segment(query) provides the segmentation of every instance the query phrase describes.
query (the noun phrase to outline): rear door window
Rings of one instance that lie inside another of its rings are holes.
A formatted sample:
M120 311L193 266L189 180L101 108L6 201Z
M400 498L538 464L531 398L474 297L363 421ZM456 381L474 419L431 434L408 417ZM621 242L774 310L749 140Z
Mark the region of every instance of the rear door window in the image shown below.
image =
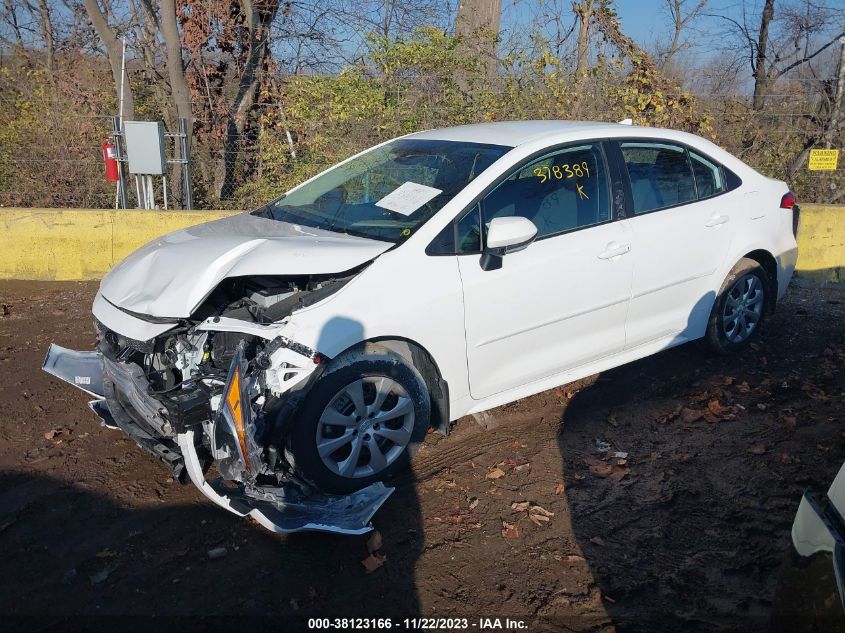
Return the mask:
M626 165L631 185L635 215L696 201L696 185L687 152L684 147L662 142L632 142L620 142L620 146Z

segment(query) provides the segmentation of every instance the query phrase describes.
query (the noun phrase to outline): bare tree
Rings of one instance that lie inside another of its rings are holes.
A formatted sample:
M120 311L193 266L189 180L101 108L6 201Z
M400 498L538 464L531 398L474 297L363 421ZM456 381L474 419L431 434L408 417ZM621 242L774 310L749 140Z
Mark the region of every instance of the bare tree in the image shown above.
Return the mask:
M765 96L768 92L768 75L767 52L770 25L774 15L774 0L765 0L764 8L761 14L761 20L758 32L757 51L753 67L753 75L755 79L753 102L753 106L754 110L760 110L763 105Z
M45 47L46 55L46 65L50 78L52 83L55 66L54 58L55 56L55 43L51 13L46 0L37 0L37 6L40 19L41 29Z
M86 11L91 22L101 41L105 47L112 72L118 99L123 98L124 108L124 117L130 120L134 118L134 99L128 76L124 80L123 73L123 46L120 38L113 27L109 23L106 12L99 4L97 0L83 0Z
M176 14L175 0L160 0L160 29L165 42L167 65L172 101L177 117L190 120L192 115L191 106L191 94L186 80L182 52L182 47Z
M778 11L774 0L766 0L756 28L752 24L743 2L741 18L737 19L724 14L711 14L729 24L729 33L738 39L746 53L754 81L754 89L752 105L754 111L762 110L775 82L792 71L809 63L834 44L845 32L842 10L817 0L804 0L800 2L784 3ZM729 48L734 48L733 43L729 43Z
M672 22L673 30L672 38L666 49L659 54L659 69L665 70L675 55L683 49L686 44L682 38L683 31L689 27L696 19L702 15L708 0L665 0L668 11Z
M589 34L596 8L596 4L595 0L581 0L572 3L572 8L577 18L578 24L576 75L580 75L586 69L589 46Z
M486 61L488 75L495 76L497 68L496 43L499 32L501 15L501 0L459 0L455 24L455 34L467 42L467 54L478 56Z
M271 26L280 8L280 0L241 0L242 10L244 14L246 30L242 43L246 46L245 59L237 90L229 109L223 153L224 167L222 180L218 177L218 195L221 197L233 194L236 162L240 138L244 131L249 110L255 102L260 82L259 71L270 55L269 40Z

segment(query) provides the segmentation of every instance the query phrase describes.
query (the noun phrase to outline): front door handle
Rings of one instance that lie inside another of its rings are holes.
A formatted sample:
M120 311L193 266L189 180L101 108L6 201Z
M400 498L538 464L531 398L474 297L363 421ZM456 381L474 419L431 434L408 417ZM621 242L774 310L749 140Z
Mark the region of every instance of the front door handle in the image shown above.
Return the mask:
M705 224L706 227L716 227L726 223L730 220L729 216L723 215L713 215Z
M599 259L611 259L629 252L630 250L630 244L625 244L619 245L614 242L610 242L606 247L606 250L597 255Z

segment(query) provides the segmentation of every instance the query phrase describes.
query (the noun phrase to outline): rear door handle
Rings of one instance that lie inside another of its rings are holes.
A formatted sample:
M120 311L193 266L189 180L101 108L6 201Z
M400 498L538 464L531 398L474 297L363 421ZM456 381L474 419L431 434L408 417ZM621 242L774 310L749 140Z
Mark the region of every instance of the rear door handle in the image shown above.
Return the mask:
M730 220L729 216L723 215L713 215L705 224L706 227L716 227L726 223Z
M606 250L597 255L599 259L611 259L615 257L620 256L630 251L630 244L617 245L615 242L612 242L606 246Z

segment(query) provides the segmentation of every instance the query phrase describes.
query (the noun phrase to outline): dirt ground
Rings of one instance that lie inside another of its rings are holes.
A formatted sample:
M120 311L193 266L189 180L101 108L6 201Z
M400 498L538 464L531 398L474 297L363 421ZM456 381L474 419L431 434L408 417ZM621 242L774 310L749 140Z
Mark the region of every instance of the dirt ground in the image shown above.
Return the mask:
M157 629L261 618L283 631L306 627L304 617L468 617L471 629L483 630L479 617L522 619L532 630L645 631L838 630L839 621L819 617L837 612L828 558L796 566L790 555L789 529L804 488L825 489L845 459L844 430L845 290L810 291L793 288L752 349L736 357L713 357L693 344L499 408L480 420L461 418L448 438L431 433L409 476L373 519L383 541L384 565L366 574L367 538L306 533L278 537L211 506L193 487L172 482L166 469L118 432L102 428L87 408L85 395L40 371L49 342L87 350L93 343L90 307L96 283L0 283L0 404L0 615L26 630L68 630L81 622L116 622L107 616L157 616ZM197 616L232 616L234 620L197 620ZM225 547L224 557L211 559L208 551Z

